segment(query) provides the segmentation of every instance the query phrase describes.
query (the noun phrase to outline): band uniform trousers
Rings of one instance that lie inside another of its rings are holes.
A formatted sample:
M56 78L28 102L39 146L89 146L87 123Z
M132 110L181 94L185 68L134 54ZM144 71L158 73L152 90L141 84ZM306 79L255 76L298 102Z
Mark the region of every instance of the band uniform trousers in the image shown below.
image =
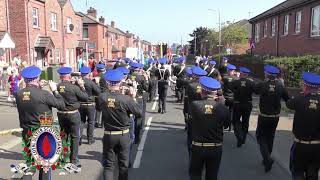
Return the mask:
M249 125L249 121L252 109L252 103L250 102L246 103L234 103L233 110L233 114L234 132L236 137L238 141L244 144L246 140L246 138L248 131Z
M271 160L271 154L273 149L273 145L276 129L279 121L279 117L266 117L259 115L258 118L258 123L256 133L256 138L258 143L260 147L260 151L264 161L264 163L272 161Z
M135 125L133 126L135 126L134 130L135 136L135 142L136 144L140 142L141 134L143 126L142 121L143 123L143 117L139 117L141 118L135 118L135 123L134 121ZM141 96L137 98L137 103L142 110L143 108L143 97Z
M225 104L228 108L231 115L231 119L233 119L233 107L234 105L233 98L227 98L226 96ZM230 122L229 127L229 131L231 131L232 127L230 126L234 123L232 122Z
M96 127L102 127L103 126L102 119L102 112L96 109L95 114L95 121Z
M183 84L181 80L179 79L177 79L176 89L177 97L178 101L182 102L184 99L184 94L185 96L184 91Z
M39 179L42 180L51 179L51 168L48 173L45 173L42 168L39 172ZM22 180L32 180L33 175L23 175ZM27 136L28 129L23 129L22 134L22 136L23 138ZM35 173L36 173L36 171L32 172Z
M292 174L292 176L294 180L318 180L318 176L320 165L320 144L304 144L295 142L292 146L291 150L290 159L290 167Z
M76 164L79 162L78 157L78 152L80 136L80 128L81 124L80 115L78 112L72 113L62 113L58 112L57 114L60 126L65 132L68 136L68 138L71 138L71 158L70 156L71 163Z
M93 104L89 104L91 105L81 105L79 110L81 118L81 130L80 139L82 138L83 130L87 121L88 124L87 129L87 137L88 141L90 141L94 140L94 133L95 115L95 105Z
M167 94L168 86L168 82L159 82L158 86L159 102L159 109L163 110L164 112L166 109L166 102Z
M129 133L124 134L116 135L111 135L105 134L102 141L103 141L103 172L104 180L113 180L114 178L114 172L116 164L117 163L118 163L119 171L119 180L128 180L129 155L130 147L130 142L131 142Z
M194 146L193 144L192 148L191 159L189 171L190 177L191 180L201 180L202 178L202 174L204 166L206 168L205 173L206 171L205 179L208 180L216 180L218 179L218 175L222 154L222 146L214 147L202 147Z
M151 79L149 85L149 101L153 101L155 99L157 86L157 80Z
M131 141L130 144L129 160L129 163L130 165L133 159L133 153L132 151L135 140L135 120L134 116L130 115L130 126L129 133Z
M142 116L142 125L143 127L142 128L146 127L145 126L145 124L146 110L148 98L148 94L149 93L145 92L143 94L143 101Z

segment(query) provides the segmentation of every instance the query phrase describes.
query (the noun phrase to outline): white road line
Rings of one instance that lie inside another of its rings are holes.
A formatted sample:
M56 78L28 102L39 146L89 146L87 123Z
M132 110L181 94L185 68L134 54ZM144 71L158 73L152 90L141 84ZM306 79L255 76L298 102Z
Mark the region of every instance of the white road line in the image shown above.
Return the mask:
M154 111L156 108L158 101L159 97L156 97L155 101L154 102L152 107L152 111Z
M138 145L138 150L133 164L133 168L137 169L138 168L140 167L141 159L142 159L142 155L145 144L147 137L148 132L150 128L150 127L153 117L149 117L149 120L148 118L147 124L143 133L139 146Z
M21 138L19 137L18 137L14 138L15 139L8 141L10 142L4 143L4 144L0 146L0 152L2 152L2 153L9 150L17 145L22 142Z

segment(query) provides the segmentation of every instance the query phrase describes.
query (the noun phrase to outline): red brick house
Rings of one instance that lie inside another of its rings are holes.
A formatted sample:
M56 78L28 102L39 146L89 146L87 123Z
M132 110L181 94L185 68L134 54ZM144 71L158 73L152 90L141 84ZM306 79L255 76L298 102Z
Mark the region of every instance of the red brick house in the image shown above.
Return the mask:
M9 7L9 17L11 34L16 44L16 48L13 53L18 53L23 61L27 61L29 64L43 67L47 66L51 63L64 63L75 68L76 64L76 60L81 53L83 46L81 46L82 34L82 20L81 16L75 14L75 13L70 0L10 0Z
M308 54L320 54L320 0L288 0L280 4L253 18L249 20L252 25L252 37L255 43L255 48L253 49L253 53L259 55L284 56L294 56Z
M10 49L14 48L15 46L10 34L10 25L8 19L9 12L8 7L8 0L0 0L0 10L1 8L0 15L0 58L8 62L11 57Z

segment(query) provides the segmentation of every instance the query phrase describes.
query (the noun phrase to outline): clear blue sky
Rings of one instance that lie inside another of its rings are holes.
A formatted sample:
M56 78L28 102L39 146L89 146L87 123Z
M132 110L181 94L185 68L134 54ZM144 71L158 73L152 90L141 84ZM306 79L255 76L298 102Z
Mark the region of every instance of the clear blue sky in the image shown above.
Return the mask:
M249 18L249 12L252 12L251 17L255 16L272 7L284 1L285 0L124 0L120 1L112 0L87 0L88 4L86 6L86 0L71 0L76 11L81 11L85 12L91 6L98 10L98 15L104 16L109 25L111 20L116 21L116 26L125 31L128 30L146 40L155 43L161 42L174 43L172 42L180 43L182 38L183 44L190 39L189 34L197 27L201 26L208 27L218 27L218 13L208 11L208 8L215 9L220 9L222 22L227 21L236 21Z

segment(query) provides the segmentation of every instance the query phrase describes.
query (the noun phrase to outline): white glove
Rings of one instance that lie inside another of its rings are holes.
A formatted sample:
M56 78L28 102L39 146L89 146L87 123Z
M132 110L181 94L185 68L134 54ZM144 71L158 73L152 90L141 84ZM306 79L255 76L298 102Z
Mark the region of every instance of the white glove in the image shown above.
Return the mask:
M50 89L52 92L57 91L57 83L56 83L51 80L50 79L48 83L50 88Z

